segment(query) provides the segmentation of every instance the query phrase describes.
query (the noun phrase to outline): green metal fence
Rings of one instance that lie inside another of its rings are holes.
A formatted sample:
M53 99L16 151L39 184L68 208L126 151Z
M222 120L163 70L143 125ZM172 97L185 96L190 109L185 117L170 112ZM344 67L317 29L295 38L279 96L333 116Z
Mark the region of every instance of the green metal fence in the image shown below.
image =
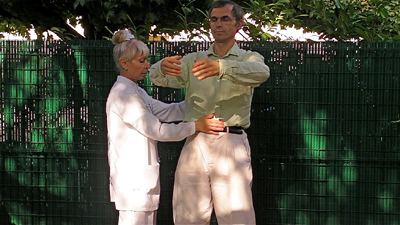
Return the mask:
M322 225L375 224L379 225L400 224L400 142L399 138L400 110L400 43L346 43L342 42L304 43L259 43L239 43L243 48L260 52L271 69L271 78L255 90L252 108L252 124L248 131L251 146L254 176L253 189L254 203L258 224L309 224ZM1 87L0 110L0 223L20 225L33 224L117 224L117 212L109 201L105 103L109 90L117 75L112 58L112 43L104 41L0 41L0 79ZM161 161L161 204L158 213L158 224L172 224L171 202L174 170L183 142L159 143ZM166 55L183 54L208 48L209 43L158 43L148 43L151 53L151 62L157 61ZM166 102L183 100L183 90L154 87L147 78L141 83L152 96Z

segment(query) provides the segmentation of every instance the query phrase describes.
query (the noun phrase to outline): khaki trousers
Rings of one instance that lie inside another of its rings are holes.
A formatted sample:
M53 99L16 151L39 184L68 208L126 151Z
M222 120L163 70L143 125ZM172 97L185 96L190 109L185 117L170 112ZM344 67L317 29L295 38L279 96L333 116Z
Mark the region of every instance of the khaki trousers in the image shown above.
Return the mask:
M213 210L214 208L219 225L226 224L255 224L255 216L252 199L251 186L253 180L250 153L250 148L246 133L241 134L221 133L218 135L213 135L201 133L197 133L187 138L179 159L175 175L173 195L173 214L175 225L200 224L209 224Z
M156 217L157 211L137 211L123 210L119 210L119 218L118 225L156 225Z

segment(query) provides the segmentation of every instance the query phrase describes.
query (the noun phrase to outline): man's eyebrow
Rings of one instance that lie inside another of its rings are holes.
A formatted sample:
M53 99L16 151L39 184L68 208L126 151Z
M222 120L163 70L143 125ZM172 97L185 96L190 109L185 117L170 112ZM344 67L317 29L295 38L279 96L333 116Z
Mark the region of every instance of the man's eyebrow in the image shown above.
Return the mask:
M212 16L209 18L218 18L216 19L220 18L224 18L229 17L230 19L230 16L226 15L225 15L221 17Z

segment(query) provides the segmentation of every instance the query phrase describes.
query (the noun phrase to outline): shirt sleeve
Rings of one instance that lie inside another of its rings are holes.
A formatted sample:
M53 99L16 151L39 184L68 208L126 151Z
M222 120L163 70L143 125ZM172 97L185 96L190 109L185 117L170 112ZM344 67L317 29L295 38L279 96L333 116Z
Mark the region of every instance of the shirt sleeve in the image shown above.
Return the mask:
M195 122L172 124L159 122L161 121L154 115L153 115L144 102L138 94L131 94L126 96L122 105L121 103L119 109L121 118L124 122L143 135L154 140L161 141L178 141L182 140L188 136L195 133ZM161 111L157 109L157 114L163 114L161 109ZM168 118L168 112L166 118Z
M270 70L268 66L264 62L264 57L260 54L256 52L252 52L248 51L244 57L244 61L238 61L234 60L224 59L219 60L220 64L220 78L232 81L234 83L246 86L257 87L262 83L268 79L270 75Z
M151 66L149 75L151 82L158 86L175 88L177 89L181 89L186 87L186 81L182 76L176 77L163 74L162 70L161 69L161 64L162 60L161 60ZM186 74L183 71L182 74Z

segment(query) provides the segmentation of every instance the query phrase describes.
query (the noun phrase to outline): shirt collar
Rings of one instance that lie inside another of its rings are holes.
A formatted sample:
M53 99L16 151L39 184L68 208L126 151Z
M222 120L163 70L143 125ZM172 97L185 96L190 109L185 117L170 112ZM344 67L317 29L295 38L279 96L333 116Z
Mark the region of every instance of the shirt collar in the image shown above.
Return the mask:
M239 51L240 49L237 43L235 42L231 49L228 52L223 58L224 58L230 55L239 56ZM213 55L217 57L220 57L215 54L214 53L213 48L214 50L214 43L213 43L206 52L207 52L207 56L209 56Z
M123 76L119 75L117 78L117 82L120 82L125 84L132 88L132 89L137 90L138 88L138 84L134 82Z

